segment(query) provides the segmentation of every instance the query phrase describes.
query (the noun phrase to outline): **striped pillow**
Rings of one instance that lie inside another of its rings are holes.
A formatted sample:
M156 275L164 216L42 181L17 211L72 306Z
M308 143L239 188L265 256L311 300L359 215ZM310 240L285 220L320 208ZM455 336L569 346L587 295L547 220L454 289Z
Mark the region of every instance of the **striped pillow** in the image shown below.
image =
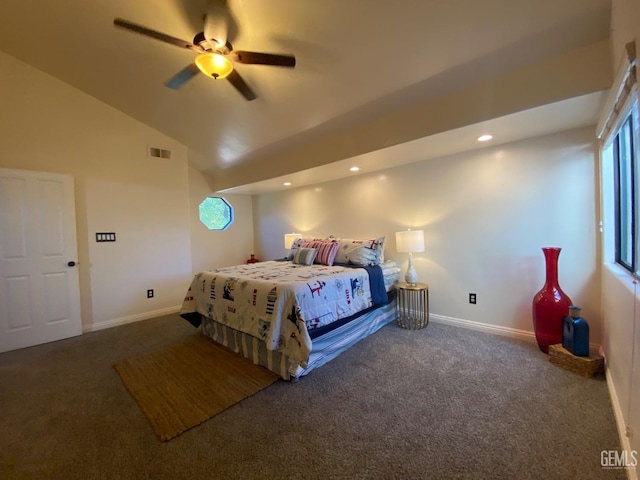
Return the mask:
M332 266L334 262L338 249L338 244L336 241L324 240L315 240L302 243L302 247L309 248L313 248L317 249L317 254L314 263L323 265Z
M289 253L286 258L289 260L293 260L294 257L297 251L302 245L304 243L317 241L321 241L323 239L319 239L310 237L305 237L307 238L298 238L294 240L291 246Z
M299 247L293 259L293 263L303 265L312 265L317 254L317 250L315 248L311 248Z

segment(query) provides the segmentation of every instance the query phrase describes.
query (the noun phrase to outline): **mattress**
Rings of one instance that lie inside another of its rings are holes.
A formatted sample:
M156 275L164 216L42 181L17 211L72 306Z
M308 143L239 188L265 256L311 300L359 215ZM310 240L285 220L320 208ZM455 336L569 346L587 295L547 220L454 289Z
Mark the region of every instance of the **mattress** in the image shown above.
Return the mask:
M180 314L196 325L200 323L201 316L261 340L267 350L280 352L293 362L305 369L312 349L310 331L386 303L388 299L386 292L397 278L400 269L395 262L385 262L382 266L357 268L337 265L330 266L320 265L303 266L286 261L269 261L252 264L221 268L196 274L185 297Z
M359 341L374 333L395 319L395 302L390 302L385 305L363 314L357 318L323 335L313 339L311 351L308 360L304 366L279 351L268 350L263 342L252 336L217 322L207 317L203 317L202 326L203 334L228 348L277 374L283 379L294 381L308 374L313 370L332 360Z

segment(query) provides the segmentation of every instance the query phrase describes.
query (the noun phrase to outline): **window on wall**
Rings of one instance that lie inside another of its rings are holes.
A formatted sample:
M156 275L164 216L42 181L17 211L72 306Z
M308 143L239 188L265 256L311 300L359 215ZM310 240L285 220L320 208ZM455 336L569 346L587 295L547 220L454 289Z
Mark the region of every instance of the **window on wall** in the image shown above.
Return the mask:
M637 162L634 147L634 122L633 114L629 114L623 122L613 139L612 146L612 156L614 171L615 238L615 261L628 270L634 272L636 268L636 208L638 201L635 188L636 182Z
M625 45L624 54L619 66L616 78L607 98L604 110L597 127L598 138L602 141L601 160L601 177L602 213L601 230L604 234L603 239L605 262L611 264L617 264L635 276L640 269L638 254L640 250L640 193L640 169L638 164L640 141L638 114L638 90L637 86L635 44L632 42Z
M226 230L233 222L234 218L232 205L225 199L222 197L211 196L206 198L199 206L199 216L200 220L205 226L211 230Z

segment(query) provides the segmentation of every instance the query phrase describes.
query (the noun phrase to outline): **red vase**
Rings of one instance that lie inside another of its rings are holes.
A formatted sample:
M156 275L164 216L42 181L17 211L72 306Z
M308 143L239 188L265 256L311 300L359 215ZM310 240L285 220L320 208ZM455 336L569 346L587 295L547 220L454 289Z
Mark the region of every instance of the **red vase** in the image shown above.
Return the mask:
M563 331L563 318L567 315L572 302L568 295L563 292L558 283L558 259L561 249L557 247L542 247L545 258L546 266L546 281L541 290L534 296L532 304L534 330L538 345L543 352L547 353L550 345L562 343Z

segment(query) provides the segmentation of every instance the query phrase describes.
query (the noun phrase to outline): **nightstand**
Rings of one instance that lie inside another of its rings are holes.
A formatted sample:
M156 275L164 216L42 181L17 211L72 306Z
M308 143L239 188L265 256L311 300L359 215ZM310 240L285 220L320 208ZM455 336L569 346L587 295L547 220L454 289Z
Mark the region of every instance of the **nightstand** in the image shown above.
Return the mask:
M429 298L428 285L423 283L418 283L415 285L410 285L406 283L396 283L395 287L398 293L396 301L396 323L403 328L410 329L421 329L426 327L429 322Z

